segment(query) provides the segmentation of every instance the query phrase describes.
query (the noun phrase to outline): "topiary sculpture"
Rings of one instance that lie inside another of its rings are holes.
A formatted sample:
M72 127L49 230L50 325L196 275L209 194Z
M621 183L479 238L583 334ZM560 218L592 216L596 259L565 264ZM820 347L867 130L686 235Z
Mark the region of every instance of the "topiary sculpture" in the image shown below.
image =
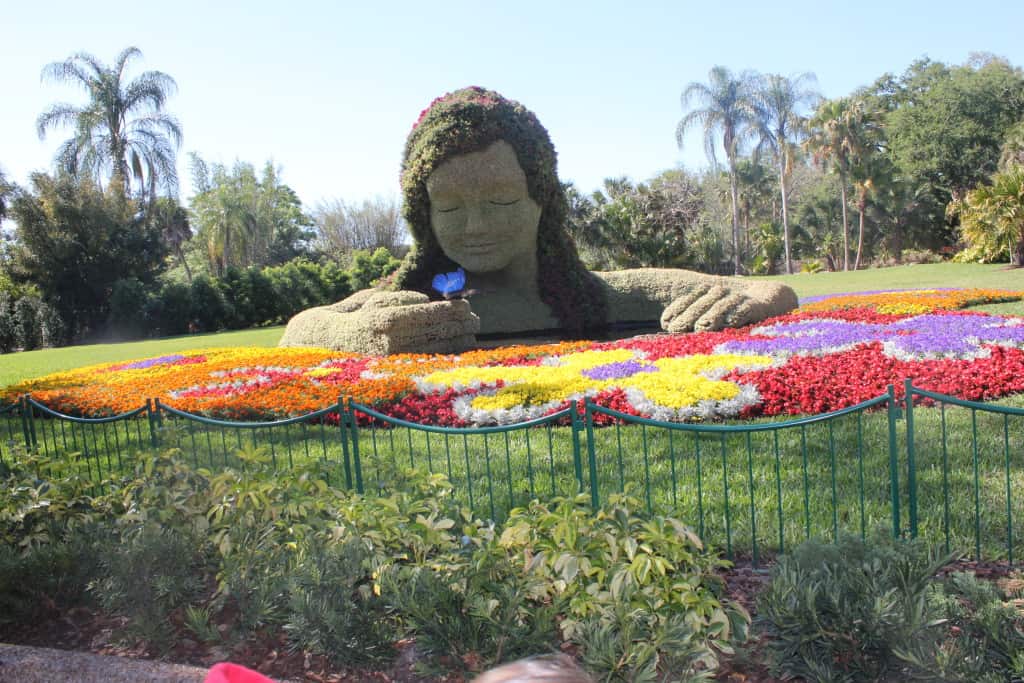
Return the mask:
M422 113L406 141L402 169L403 212L414 239L413 248L386 288L363 290L334 305L306 310L290 319L281 346L316 346L373 354L412 352L456 352L474 345L476 333L507 334L553 330L576 337L618 323L659 321L667 332L720 329L748 324L795 308L797 299L791 288L774 283L710 276L678 269L639 269L600 273L586 271L564 226L568 206L557 177L556 154L547 132L532 112L495 92L472 86L438 98ZM458 280L457 290L471 290L473 300L448 299L451 280Z

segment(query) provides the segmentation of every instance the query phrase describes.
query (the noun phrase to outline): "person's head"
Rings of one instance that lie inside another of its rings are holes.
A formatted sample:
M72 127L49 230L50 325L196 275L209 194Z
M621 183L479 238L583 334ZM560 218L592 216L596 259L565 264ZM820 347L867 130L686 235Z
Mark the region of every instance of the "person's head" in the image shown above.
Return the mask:
M592 679L567 655L538 656L521 660L489 670L473 680L476 683L592 683Z
M534 249L537 256L539 293L567 331L575 332L604 325L606 307L600 283L585 269L566 230L567 203L558 179L555 150L547 133L534 114L518 103L483 88L469 87L435 99L421 114L406 142L402 167L403 212L415 245L393 281L396 286L432 294L429 285L434 275L462 266L470 272L486 272L504 267L504 257L521 249ZM516 227L500 255L488 247L494 238L468 239L470 245L437 234L453 224L439 209L451 209L442 202L432 207L431 193L443 200L446 188L461 181L469 192L481 192L483 188L525 182L525 200L512 209L497 208L497 213L536 207L539 211L534 239L528 211L523 211L507 223Z

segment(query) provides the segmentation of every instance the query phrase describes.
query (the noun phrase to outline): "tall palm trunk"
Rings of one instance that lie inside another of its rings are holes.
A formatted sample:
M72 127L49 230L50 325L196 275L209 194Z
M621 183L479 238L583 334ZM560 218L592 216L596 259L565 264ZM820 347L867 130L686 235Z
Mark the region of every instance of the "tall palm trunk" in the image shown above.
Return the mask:
M183 250L180 243L174 245L174 248L177 256L186 273L188 283L191 285L193 280L191 270L183 252Z
M785 176L785 161L780 159L780 181L781 203L781 214L783 227L785 266L786 274L792 274L791 253L788 224L788 215Z
M735 167L734 163L730 163L730 187L732 206L732 225L733 239L734 261L734 274L739 276L742 272L740 244L740 227L738 201L738 185L735 172Z
M861 261L862 250L864 234L864 217L866 206L866 200L862 199L858 199L859 227L857 247L854 266L854 271L859 270L859 266Z
M849 231L847 209L847 193L846 189L847 183L845 171L840 173L841 183L841 201L843 234L843 271L849 271L849 256L848 235Z

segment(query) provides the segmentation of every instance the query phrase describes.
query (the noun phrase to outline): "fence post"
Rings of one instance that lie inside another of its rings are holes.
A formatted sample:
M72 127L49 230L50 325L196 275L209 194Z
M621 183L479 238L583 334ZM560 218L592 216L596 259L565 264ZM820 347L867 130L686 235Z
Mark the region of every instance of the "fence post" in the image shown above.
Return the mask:
M159 417L159 402L152 399L146 399L146 407L151 439L151 445L155 450L158 446L158 431L160 418Z
M341 440L343 465L345 476L346 487L349 489L353 488L349 443L348 414L348 407L344 397L339 396L337 403L337 410Z
M28 401L28 395L21 395L19 399L23 436L25 442L26 450L31 451L33 446L33 442L29 424L31 417L30 413L31 407Z
M578 408L579 404L575 400L571 405L571 429L574 467L577 481L577 493L584 491L580 437L581 425Z
M355 493L360 495L366 493L362 486L362 462L359 458L359 433L356 429L355 415L352 411L352 398L346 398L344 408L344 417L348 432L352 438L350 445L352 446L352 465L355 472Z
M596 461L596 448L594 439L593 420L593 416L590 399L588 397L584 399L586 437L587 441L589 478L591 493L591 502L592 508L596 511L600 503L599 499L597 466Z
M916 538L918 533L916 467L914 435L913 395L914 389L910 378L904 380L905 389L906 419L907 464L908 476L908 511L911 537Z
M899 537L901 532L900 496L899 483L896 427L898 404L895 393L894 387L891 383L887 388L888 398L887 408L888 412L889 448L890 484L893 530L894 537Z

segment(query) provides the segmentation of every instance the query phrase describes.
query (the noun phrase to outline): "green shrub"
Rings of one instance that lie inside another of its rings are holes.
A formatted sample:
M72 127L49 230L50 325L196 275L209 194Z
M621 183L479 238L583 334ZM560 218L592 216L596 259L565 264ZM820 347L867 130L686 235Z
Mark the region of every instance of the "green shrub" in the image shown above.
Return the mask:
M1024 614L991 583L968 573L954 573L944 578L936 574L949 560L921 543L896 540L884 533L867 542L847 537L835 546L809 541L776 564L770 585L759 598L757 624L763 634L771 668L776 675L819 681L891 681L920 680L976 682L1024 680Z
M68 329L66 324L55 307L43 302L40 307L39 312L39 319L42 344L47 347L55 347L64 345L67 341Z
M190 317L202 331L216 331L223 328L229 315L228 307L220 290L211 279L205 276L195 278L191 286L191 302Z
M806 260L801 263L800 272L803 273L819 273L823 271L823 266L820 260Z
M360 539L350 538L341 544L322 541L311 542L295 556L293 568L289 571L287 587L288 597L283 629L288 633L290 643L295 649L326 653L336 664L349 665L388 660L394 656L393 644L396 639L383 603L372 591L368 566L369 554Z
M401 265L401 261L397 259L384 247L380 247L373 252L366 250L356 250L351 253L351 266L349 270L349 280L352 291L357 291L371 287L382 278L392 273Z
M449 560L443 567L417 566L392 567L382 575L383 595L426 654L445 655L452 661L476 670L531 654L552 650L556 644L556 606L538 601L537 596L545 591L539 577L525 573L503 554L485 551Z
M108 321L108 327L117 337L130 338L138 338L145 335L147 328L145 311L147 307L148 293L142 282L135 278L119 279L113 285L109 305L110 309Z
M157 296L151 297L147 303L146 314L147 324L160 336L168 336L185 334L189 329L189 324L192 319L191 291L189 286L181 283L171 282L164 285Z
M217 285L223 295L228 313L222 324L229 329L241 329L255 324L255 308L251 286L251 281L244 272L231 267L217 280Z
M8 353L14 350L17 346L17 321L14 314L14 300L9 296L7 292L0 291L0 353Z
M923 643L903 654L920 669L932 672L938 679L971 682L1024 681L1024 616L1013 601L1007 600L994 582L979 579L972 573L957 572L952 574L938 586L933 586L932 607L943 619L941 642Z
M790 555L780 558L772 573L771 583L759 598L756 623L767 637L766 647L772 672L783 677L800 677L815 681L859 681L906 680L929 670L926 662L913 662L908 653L919 651L922 643L933 645L939 636L940 617L929 605L929 587L939 569L951 561L919 542L902 541L882 532L868 542L850 536L833 545L808 540Z
M250 267L244 274L248 284L248 289L253 307L251 325L260 325L277 323L279 319L279 301L270 279L264 273L260 268Z
M317 463L277 472L268 454L258 449L235 453L245 470L227 469L217 474L190 467L178 450L140 455L134 473L106 481L98 495L90 482L71 474L66 463L51 463L41 456L24 456L0 484L0 541L8 551L0 556L0 606L11 604L12 619L29 618L32 596L81 593L81 585L108 612L128 618L124 633L161 650L187 630L205 641L220 640L224 625L231 640L284 632L292 648L326 654L344 663L386 660L401 633L415 637L421 650L471 670L571 643L605 680L682 680L707 677L717 669L718 654L744 635L748 616L722 598L722 583L715 573L723 564L677 519L636 515L637 502L620 496L593 514L582 498L514 510L503 529L476 519L452 500L451 486L442 475L400 471L383 474L388 487L366 497L327 484L341 479L337 464ZM97 564L82 563L82 574L68 573L78 538Z
M160 649L167 648L174 643L175 634L171 618L172 612L183 609L200 598L208 571L199 540L183 530L154 523L147 523L125 531L97 550L100 563L100 576L88 588L99 604L111 614L129 617L124 633L139 638Z
M532 558L527 566L545 580L546 600L560 604L563 617L559 624L564 638L577 644L593 668L602 662L608 664L591 670L609 680L641 680L643 671L671 669L680 678L704 676L718 668L718 652L732 652L732 642L745 640L749 617L741 606L723 600L724 584L716 572L729 564L706 550L698 537L679 520L661 516L645 517L634 512L642 505L629 497L613 496L601 510L590 511L583 498L549 505L537 503L511 513L499 542L511 556ZM632 645L609 641L637 611L646 618L634 625ZM612 656L617 648L630 651L626 660Z
M42 304L41 300L35 296L23 296L14 303L14 315L16 323L15 331L18 346L23 350L31 350L39 348L42 342L39 314L39 310Z
M53 610L81 604L87 601L87 585L100 574L96 550L103 531L101 527L87 526L79 529L66 540L24 549L0 543L0 624L28 623L42 618Z

